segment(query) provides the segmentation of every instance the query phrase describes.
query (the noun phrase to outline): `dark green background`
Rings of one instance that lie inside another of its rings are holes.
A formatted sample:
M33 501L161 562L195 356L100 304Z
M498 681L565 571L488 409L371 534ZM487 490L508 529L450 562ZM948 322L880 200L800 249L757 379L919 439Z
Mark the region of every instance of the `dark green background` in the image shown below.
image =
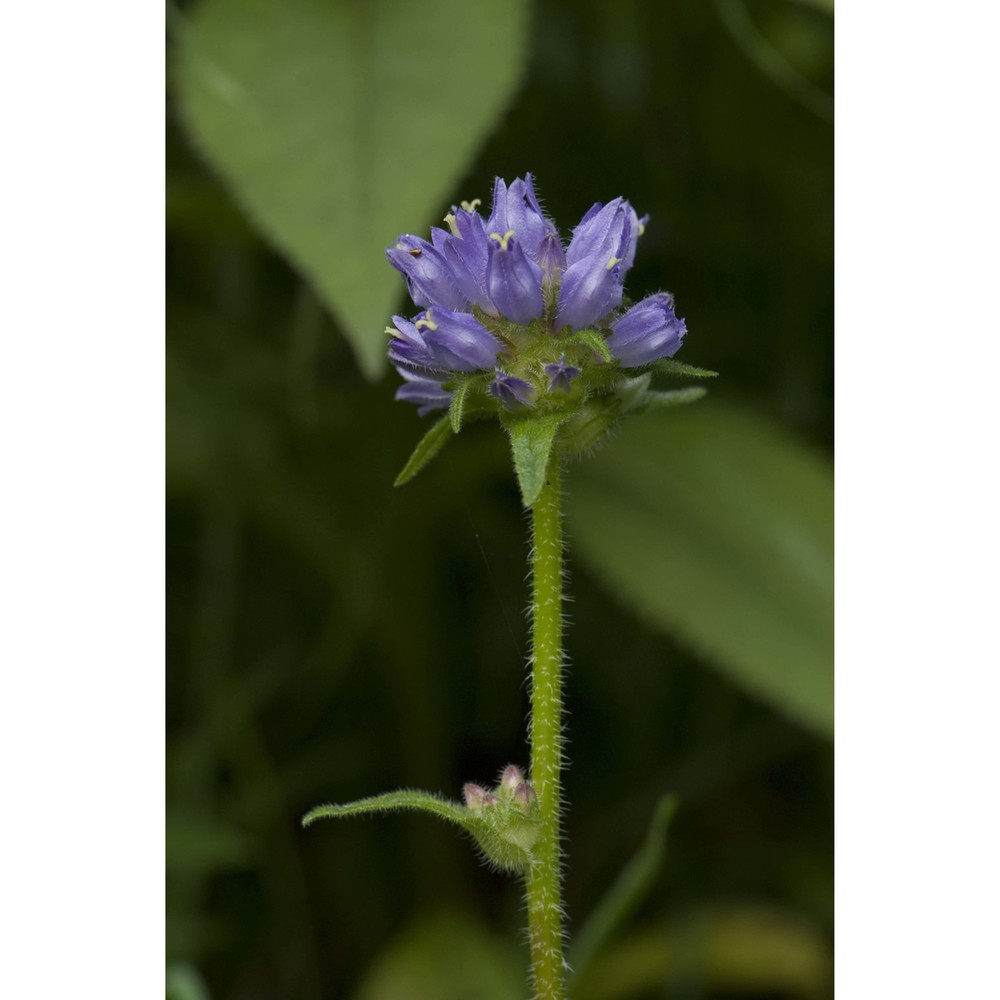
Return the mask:
M406 816L298 828L299 816L313 805L410 785L456 795L464 780L490 780L505 762L525 762L526 528L500 430L474 426L410 486L393 491L391 483L426 424L391 398L398 378L365 381L343 336L300 277L260 239L189 144L172 99L168 111L168 959L197 969L213 999L348 997L389 962L400 936L423 928L430 975L455 976L436 956L432 929L441 914L460 914L458 931L517 947L523 916L518 885L480 868L469 845L429 818ZM689 324L683 359L721 371L711 394L772 417L818 450L832 447L832 127L760 67L721 3L558 1L536 6L527 80L450 199L489 197L493 177L534 173L546 208L566 233L592 202L622 194L653 217L628 283L633 296L667 286ZM652 630L574 559L571 539L567 904L572 928L580 922L640 842L658 796L672 790L681 796L664 870L614 945L636 971L642 954L675 956L630 991L613 971L594 971L593 997L822 997L828 995L832 920L832 757L829 742L743 693L677 642ZM775 1L744 6L765 39L818 88L832 87L832 19L810 5ZM467 6L471 44L481 45L489 72L489 39L475 39L475 5ZM399 996L444 995L414 981ZM171 44L184 29L185 6L171 20ZM427 53L427 81L446 53ZM455 997L489 995L459 984Z

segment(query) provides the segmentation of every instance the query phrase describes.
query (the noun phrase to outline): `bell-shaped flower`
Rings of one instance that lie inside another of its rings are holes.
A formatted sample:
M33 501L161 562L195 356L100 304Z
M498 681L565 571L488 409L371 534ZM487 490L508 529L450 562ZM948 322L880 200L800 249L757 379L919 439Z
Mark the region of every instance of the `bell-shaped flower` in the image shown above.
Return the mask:
M614 357L618 359L623 367L635 367L651 363L662 358L673 356L679 350L686 332L686 322L676 316L673 306L673 297L666 292L648 296L611 323L612 332L606 341Z
M544 305L542 289L543 272L541 267L527 256L512 229L502 234L491 234L490 238L495 244L490 250L486 279L489 297L503 316L519 324L526 324L542 315Z
M457 285L454 274L440 251L427 241L411 235L401 235L395 245L387 249L386 255L390 263L405 276L410 296L415 304L424 308L435 306L456 310L467 308L469 301Z
M485 224L481 216L476 212L453 207L452 212L446 219L453 232L447 233L439 229L432 230L435 247L439 249L450 268L454 281L467 300L491 316L499 314L487 291L486 276L490 253L490 245Z
M399 316L392 317L396 327L388 356L394 363L440 371L469 372L493 368L502 344L470 313L434 308L423 313L411 322Z
M538 261L543 240L549 233L556 234L555 227L543 214L534 190L532 175L528 172L524 179L517 178L508 186L500 177L495 180L493 203L490 217L486 224L486 233L501 236L512 231L525 252L532 260Z
M593 325L621 304L627 257L631 243L633 209L624 199L618 198L602 207L599 202L589 210L574 231L566 256L567 266L559 291L556 329L568 326L579 329Z

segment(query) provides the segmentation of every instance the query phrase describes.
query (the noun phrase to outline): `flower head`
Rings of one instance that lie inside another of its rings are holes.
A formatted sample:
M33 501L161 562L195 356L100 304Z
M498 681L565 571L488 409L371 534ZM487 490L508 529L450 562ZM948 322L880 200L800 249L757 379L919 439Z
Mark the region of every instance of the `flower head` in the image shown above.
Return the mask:
M681 346L687 327L674 311L673 297L660 291L632 305L625 300L625 282L647 223L623 197L593 204L565 240L540 203L531 174L508 183L497 177L488 216L478 212L478 200L452 207L441 226L431 229L430 239L404 234L386 251L389 262L403 275L417 315L393 317L388 354L405 382L396 397L417 404L420 414L450 407L451 430L460 430L463 419L494 415L507 422L522 422L534 413L559 430L559 447L588 447L625 412L643 410L635 404L635 371L672 357ZM711 374L674 362L671 371L689 374Z

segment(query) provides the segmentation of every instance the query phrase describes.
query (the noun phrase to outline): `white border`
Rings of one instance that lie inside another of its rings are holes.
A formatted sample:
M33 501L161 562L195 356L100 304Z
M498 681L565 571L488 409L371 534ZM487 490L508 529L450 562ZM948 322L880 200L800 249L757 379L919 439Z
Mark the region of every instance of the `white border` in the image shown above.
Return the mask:
M163 131L164 67L162 6L132 2L98 4L20 4L5 10L0 46L4 276L0 307L0 475L4 504L0 525L0 586L2 590L0 749L4 778L0 891L4 936L3 995L13 997L162 996L163 982L163 342Z

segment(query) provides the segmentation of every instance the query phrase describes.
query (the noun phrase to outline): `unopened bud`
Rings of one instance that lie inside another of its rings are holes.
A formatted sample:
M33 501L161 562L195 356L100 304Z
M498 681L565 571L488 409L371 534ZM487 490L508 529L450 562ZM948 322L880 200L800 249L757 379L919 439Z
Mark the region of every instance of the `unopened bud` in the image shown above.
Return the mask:
M463 786L463 794L466 805L471 810L478 811L482 809L484 805L484 801L487 794L484 788L474 783L468 783Z
M528 813L537 801L537 796L531 784L525 780L516 790L514 794L514 804L524 812Z
M501 797L508 798L512 797L521 786L526 782L522 771L518 766L511 764L506 767L501 775L498 791Z
M483 807L489 808L498 805L499 801L496 795L490 792L485 792L482 802Z

